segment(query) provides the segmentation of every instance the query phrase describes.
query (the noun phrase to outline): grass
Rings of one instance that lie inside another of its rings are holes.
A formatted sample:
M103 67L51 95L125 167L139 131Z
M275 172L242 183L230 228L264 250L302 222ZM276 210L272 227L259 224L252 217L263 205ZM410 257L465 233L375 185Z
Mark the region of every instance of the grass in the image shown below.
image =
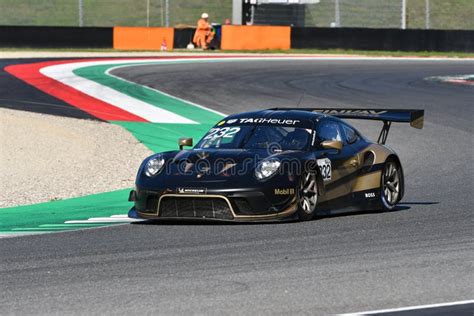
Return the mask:
M474 29L474 0L429 0L430 10L430 28L435 29ZM407 0L407 28L425 28L425 0Z
M0 25L27 25L78 26L79 16L78 0L0 0ZM401 0L339 0L341 26L348 27L396 28L400 27L401 12ZM146 0L83 0L84 26L147 26L147 15ZM211 22L223 23L226 18L232 18L232 0L170 0L169 15L170 25L174 26L179 24L194 25L202 12L209 12ZM474 0L430 0L430 23L432 29L474 29ZM335 19L334 0L322 0L317 4L305 5L305 26L328 27ZM407 0L407 28L425 28L425 0ZM150 0L149 18L150 26L163 26L165 22L164 0ZM284 15L285 6L281 5L273 12L275 16ZM257 16L259 11L257 7Z
M0 0L0 25L30 25L53 26L79 26L79 9L78 0ZM85 26L147 26L147 0L83 0L83 21ZM169 15L171 26L182 24L195 25L202 12L208 12L213 22L223 23L226 18L232 18L232 0L170 0ZM149 19L150 26L164 26L166 19L164 7L164 0L150 0Z
M428 57L441 57L464 58L474 58L474 53L456 52L436 52L426 51L416 52L394 51L384 51L354 50L332 49L327 50L315 49L301 49L279 50L263 50L241 51L225 51L221 50L209 51L178 49L167 52L178 53L193 53L200 54L204 53L223 54L234 54L238 53L259 54L297 54L320 55L350 55L373 56L386 56L401 57L405 56ZM155 54L158 53L162 53L160 51L142 50L138 51L130 50L102 49L81 49L57 48L53 49L49 48L12 48L0 48L0 52L68 52L75 52L79 53L83 52L100 53L107 53L120 52L122 53L147 52Z
M396 28L399 28L401 23L401 0L339 0L340 6L340 22L342 27ZM474 29L474 0L429 0L430 8L430 29ZM319 4L307 5L305 12L305 26L329 26L335 19L334 0L321 0ZM407 0L407 28L425 28L425 0Z

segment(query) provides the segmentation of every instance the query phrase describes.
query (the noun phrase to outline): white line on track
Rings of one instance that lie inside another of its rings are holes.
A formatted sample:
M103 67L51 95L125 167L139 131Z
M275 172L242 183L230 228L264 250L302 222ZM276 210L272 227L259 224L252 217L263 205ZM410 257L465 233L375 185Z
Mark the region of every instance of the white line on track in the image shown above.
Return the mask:
M144 220L138 219L134 219L130 218L126 215L113 215L109 217L96 217L90 218L86 220L71 220L63 222L66 224L83 224L104 223L127 223L143 221Z
M10 233L0 233L0 239L5 238L9 238L21 236L27 236L32 235L43 234L46 232L14 232Z
M385 313L398 312L415 310L435 308L441 307L445 307L461 305L473 304L474 300L466 300L464 301L459 301L443 303L425 305L421 305L406 307L387 309L368 311L352 313L340 314L338 315L345 316L368 315L374 314Z

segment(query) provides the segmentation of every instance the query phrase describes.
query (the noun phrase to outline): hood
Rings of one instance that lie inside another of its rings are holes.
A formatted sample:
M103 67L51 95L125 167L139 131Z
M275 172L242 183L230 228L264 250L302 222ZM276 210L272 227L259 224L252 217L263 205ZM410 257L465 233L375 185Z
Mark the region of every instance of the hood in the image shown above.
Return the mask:
M194 178L198 175L203 180L224 179L237 176L243 176L253 172L257 163L261 160L271 156L265 150L259 151L251 151L239 149L213 150L190 150L177 152L175 156L169 161L170 166L170 170L174 174L184 176L190 176Z
M223 160L227 160L232 161L236 163L241 163L250 159L254 161L258 161L265 158L269 157L271 155L265 150L252 151L240 149L228 149L214 150L216 149L209 150L200 149L196 150L191 150L181 151L177 152L173 159L174 163L178 162L187 161L193 163L204 160L212 163L218 161Z

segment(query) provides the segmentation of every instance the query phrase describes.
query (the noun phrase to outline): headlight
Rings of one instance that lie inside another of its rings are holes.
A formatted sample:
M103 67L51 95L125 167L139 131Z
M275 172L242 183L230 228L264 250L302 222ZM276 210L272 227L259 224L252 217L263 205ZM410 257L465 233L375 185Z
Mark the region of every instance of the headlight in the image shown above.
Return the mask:
M263 161L258 164L255 170L255 175L257 179L262 180L268 178L274 174L277 171L280 166L280 161L276 159L268 159Z
M158 174L163 167L165 162L163 158L160 156L149 160L146 165L145 168L145 175L149 177L152 177Z

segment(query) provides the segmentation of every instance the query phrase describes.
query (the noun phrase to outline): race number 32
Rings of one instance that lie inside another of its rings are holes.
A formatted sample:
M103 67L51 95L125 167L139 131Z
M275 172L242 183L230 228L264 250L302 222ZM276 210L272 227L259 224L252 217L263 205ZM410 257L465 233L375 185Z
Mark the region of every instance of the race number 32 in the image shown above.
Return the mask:
M330 159L326 158L322 159L318 159L317 162L318 167L320 171L320 173L324 181L332 180L331 179L331 171L332 171L331 167L331 163Z

